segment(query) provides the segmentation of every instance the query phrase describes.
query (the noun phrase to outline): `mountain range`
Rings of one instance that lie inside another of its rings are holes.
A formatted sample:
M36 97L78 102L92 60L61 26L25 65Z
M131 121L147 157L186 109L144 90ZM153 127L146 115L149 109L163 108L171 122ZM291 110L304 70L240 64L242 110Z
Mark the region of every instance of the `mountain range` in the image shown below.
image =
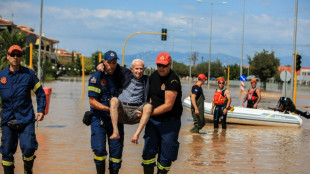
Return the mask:
M136 54L126 55L125 56L125 65L130 66L132 61L137 58L142 59L144 62L146 67L155 67L155 63L156 57L159 52L160 51L148 51L146 52L141 52ZM218 59L221 61L223 66L231 65L234 64L238 64L238 66L241 62L241 58L221 53L216 53L211 55L211 62L212 62ZM180 53L182 52L174 52L170 54L173 60L186 65L190 64L189 60L190 52ZM209 54L207 53L198 53L196 64L196 65L201 63L204 62L208 62L209 60ZM286 56L282 57L276 57L280 59L280 65L284 66L285 65L291 65L292 63L292 56ZM310 59L310 57L302 55L302 67L310 67L310 61L305 61ZM243 65L248 65L248 61L247 56L244 56L243 61ZM122 55L119 55L120 59L120 65L122 62ZM193 66L193 61L192 64Z

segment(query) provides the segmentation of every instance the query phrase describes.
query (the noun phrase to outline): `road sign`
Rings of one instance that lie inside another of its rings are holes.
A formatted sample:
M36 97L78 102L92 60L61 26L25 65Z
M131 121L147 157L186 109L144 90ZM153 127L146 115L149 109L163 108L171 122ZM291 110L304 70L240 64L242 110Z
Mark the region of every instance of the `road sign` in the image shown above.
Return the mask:
M26 38L26 43L29 45L31 43L34 45L36 42L37 38L35 34L29 34Z
M285 82L286 82L290 81L291 77L291 76L290 72L286 71L282 71L280 74L280 79Z
M243 75L241 76L240 76L239 80L242 81L246 81L246 77L247 76Z

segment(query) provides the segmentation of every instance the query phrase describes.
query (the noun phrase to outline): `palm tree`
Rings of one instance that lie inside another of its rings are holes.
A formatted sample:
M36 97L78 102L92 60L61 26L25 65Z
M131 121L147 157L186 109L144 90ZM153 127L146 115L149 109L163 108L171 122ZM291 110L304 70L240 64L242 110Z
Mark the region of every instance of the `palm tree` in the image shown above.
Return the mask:
M16 31L11 34L8 30L5 30L0 32L0 70L1 70L8 66L7 59L7 51L11 45L18 45L22 48L25 48L26 44L26 34L23 33L19 31Z

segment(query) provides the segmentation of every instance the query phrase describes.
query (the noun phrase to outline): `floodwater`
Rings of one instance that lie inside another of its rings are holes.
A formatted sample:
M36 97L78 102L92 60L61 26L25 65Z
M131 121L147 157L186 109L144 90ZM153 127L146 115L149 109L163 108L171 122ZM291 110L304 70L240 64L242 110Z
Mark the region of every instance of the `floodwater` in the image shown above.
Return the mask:
M223 173L309 173L310 168L309 164L310 154L310 120L303 119L304 122L302 128L273 127L255 126L228 124L226 131L221 129L217 130L213 130L213 123L207 123L203 130L206 134L190 134L189 130L193 124L191 115L185 108L182 117L182 126L179 138L180 146L178 158L172 165L170 173L178 174ZM82 102L82 86L81 79L77 78L70 78L47 83L43 86L52 88L51 101L49 109L49 113L42 122L39 122L36 133L39 144L37 155L34 166L34 173L41 174L57 174L64 173L81 174L96 173L95 166L93 160L93 153L90 146L90 128L82 124L82 118L85 111L89 109L89 105L86 90L84 99ZM143 134L140 136L138 145L130 143L130 139L138 125L125 125L125 143L124 147L122 168L120 170L119 174L143 174L143 169L141 165L143 144ZM274 92L262 91L263 97L259 107L266 108L275 106L277 101L280 96L280 92ZM297 106L302 106L306 108L310 106L310 95L309 91L299 91L297 97ZM232 98L232 104L236 106L240 105L242 96L237 87L230 87ZM16 174L23 173L23 163L21 157L21 150L18 148L15 158ZM216 86L210 86L209 91L206 84L204 87L206 101L210 102ZM189 95L190 91L190 85L183 83L183 98ZM3 172L1 168L0 173Z

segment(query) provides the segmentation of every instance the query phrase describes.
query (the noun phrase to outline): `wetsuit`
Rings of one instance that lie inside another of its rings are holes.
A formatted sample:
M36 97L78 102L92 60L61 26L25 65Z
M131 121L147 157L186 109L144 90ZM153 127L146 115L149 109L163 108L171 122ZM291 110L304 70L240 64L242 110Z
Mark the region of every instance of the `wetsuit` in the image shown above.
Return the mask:
M215 107L213 115L214 123L214 128L219 128L219 119L221 119L222 127L222 129L226 129L226 120L227 114L225 114L224 116L223 111L226 107L227 103L227 99L224 94L226 89L225 87L224 89L220 91L219 92L217 88L214 95L213 103L214 102Z
M247 108L253 108L255 103L256 103L256 102L258 98L258 94L257 96L256 90L257 88L252 89L254 88L249 89L251 88L248 89L247 100Z
M196 95L196 99L195 97L197 107L199 111L199 115L196 115L195 113L195 109L193 105L191 105L191 112L194 122L194 129L193 127L192 132L199 130L204 127L205 123L204 112L204 101L205 99L202 88L196 84L194 85L193 85L191 93Z

